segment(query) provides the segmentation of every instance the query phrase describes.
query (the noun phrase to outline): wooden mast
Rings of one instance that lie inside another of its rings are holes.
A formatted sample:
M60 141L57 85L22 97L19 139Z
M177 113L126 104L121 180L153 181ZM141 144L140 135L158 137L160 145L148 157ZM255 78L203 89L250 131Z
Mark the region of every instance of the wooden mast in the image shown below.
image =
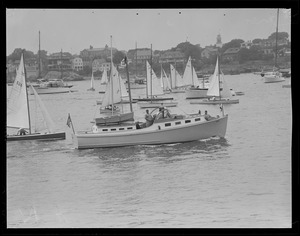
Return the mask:
M279 13L279 7L277 10L277 21L276 30L276 34L275 49L275 66L277 69L277 48L278 34L278 27Z
M25 85L24 85L26 89L26 96L27 102L27 106L29 125L29 134L31 134L31 125L30 114L29 101L28 96L27 81L26 69L25 65L25 61L24 57L25 53L25 49L24 48L22 52L23 62L23 66L22 64L24 71L25 81Z
M152 92L152 43L151 45L151 57L150 61L151 65L149 66L151 67L150 70L150 88L151 94L150 92L151 103L152 101L152 95L153 97Z
M110 36L111 46L111 70L110 75L111 89L112 106L112 116L113 114L114 105L113 98L113 86L112 71L113 65L112 50L112 36Z
M132 103L131 96L130 81L128 67L127 56L125 55L126 72L127 74L128 90L129 97L130 107L131 112L133 112Z
M40 30L39 33L39 45L38 60L38 69L39 67L38 78L42 77L41 76L41 64L40 49Z

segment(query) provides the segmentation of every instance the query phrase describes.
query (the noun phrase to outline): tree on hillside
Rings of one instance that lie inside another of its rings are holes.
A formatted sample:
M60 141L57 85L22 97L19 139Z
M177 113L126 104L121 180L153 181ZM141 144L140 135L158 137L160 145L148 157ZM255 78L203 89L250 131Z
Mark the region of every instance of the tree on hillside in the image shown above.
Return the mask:
M262 41L264 40L262 39L257 38L253 40L252 41L253 44L258 44Z
M118 51L114 53L113 58L113 63L116 64L120 64L123 59L125 58L125 54L123 52L119 51Z
M221 52L224 53L227 49L232 48L240 48L241 44L245 41L241 39L234 39L229 42L224 44L221 49Z
M21 48L16 48L13 52L14 53L10 54L7 58L9 62L9 60L15 61L16 60L20 60L23 49ZM24 53L25 58L29 59L30 58L34 58L35 56L33 52L31 51L29 51L25 50L25 55Z
M288 39L289 35L287 32L278 32L278 34L277 39L280 40L284 39ZM276 32L272 33L268 38L270 40L275 40L276 38Z

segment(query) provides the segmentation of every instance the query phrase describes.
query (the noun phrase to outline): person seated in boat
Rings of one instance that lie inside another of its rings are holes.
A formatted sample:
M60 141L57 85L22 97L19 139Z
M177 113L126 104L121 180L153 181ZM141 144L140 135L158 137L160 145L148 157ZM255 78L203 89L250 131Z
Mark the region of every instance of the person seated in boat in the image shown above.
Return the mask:
M151 114L150 115L148 108L146 111L145 117L146 123L146 127L148 127L152 125L154 120L154 119Z
M168 109L165 108L167 107L161 107L159 108L159 112L156 116L155 119L157 120L167 118L173 118Z
M204 116L205 120L209 121L210 120L214 118L212 117L208 114L207 110L206 109L205 114Z
M17 133L17 135L26 135L26 133L28 133L24 128L20 128Z

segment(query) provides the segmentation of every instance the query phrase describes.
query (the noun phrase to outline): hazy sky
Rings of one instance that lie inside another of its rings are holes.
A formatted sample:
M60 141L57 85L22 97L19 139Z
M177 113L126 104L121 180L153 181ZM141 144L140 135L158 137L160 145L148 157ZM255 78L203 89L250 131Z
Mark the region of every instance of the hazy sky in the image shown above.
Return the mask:
M7 39L7 55L11 54L15 48L24 48L35 53L38 51L38 31L41 30L41 49L53 53L61 50L75 54L79 54L81 50L87 48L91 45L95 48L102 47L106 44L110 45L110 35L112 35L112 46L120 50L134 49L136 41L138 47L148 47L152 44L153 50L164 50L169 49L186 40L193 44L198 44L202 47L216 43L216 36L220 33L222 38L222 42L225 43L237 38L247 41L257 38L267 38L271 33L276 31L276 21L277 9L93 9L89 10L83 9L7 9L6 13ZM280 9L279 22L279 31L291 32L291 26L290 11L286 9Z

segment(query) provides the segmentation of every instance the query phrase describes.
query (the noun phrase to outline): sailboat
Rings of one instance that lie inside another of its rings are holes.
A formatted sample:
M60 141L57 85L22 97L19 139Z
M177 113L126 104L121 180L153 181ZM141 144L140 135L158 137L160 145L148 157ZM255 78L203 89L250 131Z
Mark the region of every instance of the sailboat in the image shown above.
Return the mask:
M139 107L142 108L148 108L165 107L175 107L179 104L178 103L177 101L152 101L148 102L138 102ZM161 65L161 76L159 80L160 80L160 85L164 93L166 92L164 91L169 91L171 90L171 86L169 80L169 79L166 74ZM154 77L156 77L155 75Z
M226 82L224 77L225 77L223 73L221 72L218 60L218 56L215 69L215 72L212 77L211 80L207 93L207 96L211 97L210 98L201 100L199 101L193 101L189 103L191 104L234 104L239 103L239 99L232 99L232 94ZM221 88L221 83L222 85L222 91Z
M101 80L100 83L100 89L99 93L105 93L106 90L106 86L108 82L107 73L106 68L103 69Z
M93 71L92 73L91 80L91 84L89 89L87 90L90 91L95 91L94 84L94 80Z
M164 95L163 89L162 89L160 80L157 77L151 66L147 60L146 63L146 74L147 78L146 83L146 98L138 98L132 99L139 102L141 101L148 102L168 100L173 100L173 98L171 97L162 97L160 96ZM151 62L152 60L152 55L151 57ZM151 47L152 48L152 44ZM152 53L152 49L151 50Z
M190 85L192 87L190 87L185 91L186 99L204 98L207 97L207 93L208 89L207 85L206 85L203 77L203 83L200 84L196 73L194 68L191 63L191 57L189 57L188 62L187 62L183 78L185 82L186 85Z
M30 140L44 140L61 139L65 139L65 132L55 132L55 126L41 99L36 91L33 86L30 87L41 110L46 124L48 131L44 133L32 132L31 121L31 116L28 97L28 89L26 85L26 71L24 61L24 51L21 56L20 64L18 69L16 78L13 85L10 95L7 110L7 128L18 128L27 129L29 132L25 135L7 135L7 141Z
M280 82L285 81L285 78L281 75L283 74L279 72L277 68L277 46L278 28L279 12L279 8L277 11L277 17L276 34L276 41L275 46L276 44L275 53L275 61L273 69L273 71L269 72L262 73L263 78L264 76L264 81L265 83L269 83Z
M122 121L133 120L133 112L126 113L120 114L116 114L121 112L119 107L114 104L121 103L122 101L122 96L124 97L123 98L127 96L127 92L125 88L124 83L121 79L117 70L113 63L112 54L112 48L111 50L111 67L110 76L107 84L106 89L101 105L100 110L100 114L103 113L111 113L109 116L97 118L95 120L96 124L102 124L115 123L116 118L120 123Z
M165 70L163 68L161 64L161 75L160 79L161 81L161 85L163 89L164 92L167 93L172 91L170 81L167 75L166 74Z
M170 81L171 85L172 93L185 93L185 91L182 87L184 86L183 82L183 78L182 77L177 71L175 67L171 64L170 65ZM176 66L176 63L175 64Z

